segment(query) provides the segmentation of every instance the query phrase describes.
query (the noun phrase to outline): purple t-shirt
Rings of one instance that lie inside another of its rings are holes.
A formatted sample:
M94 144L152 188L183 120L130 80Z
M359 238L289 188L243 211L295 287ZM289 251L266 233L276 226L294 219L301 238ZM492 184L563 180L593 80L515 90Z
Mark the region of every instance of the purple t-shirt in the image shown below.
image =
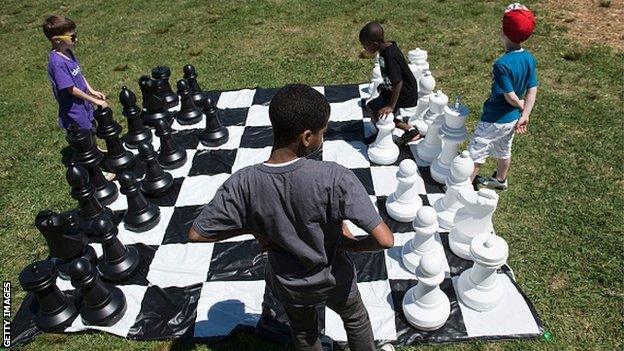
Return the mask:
M52 50L49 55L48 73L53 93L59 105L58 123L60 127L67 129L75 122L80 129L89 129L92 127L93 113L93 108L90 102L83 100L72 95L67 91L67 88L74 86L87 94L87 84L78 61L71 51L69 51L69 59Z

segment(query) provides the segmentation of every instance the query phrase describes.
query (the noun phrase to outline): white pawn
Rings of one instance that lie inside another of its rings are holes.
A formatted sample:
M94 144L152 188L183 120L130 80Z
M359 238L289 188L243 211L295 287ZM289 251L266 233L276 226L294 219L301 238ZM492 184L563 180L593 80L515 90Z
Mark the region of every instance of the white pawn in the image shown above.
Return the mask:
M367 100L369 101L379 96L378 88L383 82L383 80L379 63L377 62L373 68L371 76L370 93L370 98Z
M391 113L384 117L380 117L376 125L378 132L376 139L368 148L368 155L370 160L375 163L381 165L389 165L394 163L398 159L399 153L399 149L392 139L392 132L394 128L394 115Z
M413 226L415 233L414 237L403 246L402 251L402 261L406 269L411 272L416 272L420 262L421 258L427 255L432 255L437 256L444 261L445 257L444 250L441 244L435 240L435 235L438 230L438 224L436 216L436 212L431 206L424 206L419 209L416 217L413 222Z
M497 269L501 267L505 263L508 256L508 245L501 237L490 234L482 234L475 237L472 241L470 247L470 253L474 263L472 267L464 271L457 280L457 291L459 300L468 307L480 312L488 311L496 307L503 297L503 288L498 281Z
M429 64L427 61L428 55L427 51L417 48L408 52L409 67L415 78L418 84L418 82L425 71L429 69Z
M444 109L448 103L448 96L444 94L440 89L435 93L430 95L428 108L422 116L422 119L417 120L415 126L418 130L421 135L427 135L429 127L437 117L444 113Z
M399 169L396 174L399 182L396 191L391 194L387 199L386 204L386 208L388 215L397 221L402 222L412 222L416 216L418 211L422 206L422 200L419 195L416 183L420 178L416 164L412 159L405 159L399 163Z
M459 196L459 190L465 188L471 190L473 189L472 183L470 179L474 169L474 164L467 150L464 150L461 154L455 157L451 165L450 175L446 180L446 191L445 195L434 203L434 207L437 212L438 219L440 226L444 229L449 230L453 227L454 217L457 211L462 205L458 198Z
M439 131L439 135L442 141L442 149L437 157L430 166L430 172L433 179L439 183L444 183L450 171L450 164L457 154L459 144L463 142L467 136L467 131L465 125L465 121L468 113L468 109L449 109L445 111L445 121Z
M445 274L443 271L443 262L437 255L426 255L421 259L419 267L416 273L418 280L417 285L409 289L405 295L402 304L404 314L408 322L413 326L422 330L434 330L438 329L444 325L449 317L450 313L450 303L448 298L439 286L444 280Z
M436 82L430 71L426 70L422 75L418 83L418 96L419 96L414 114L410 116L408 123L415 127L417 121L422 119L423 115L429 107L429 100L435 87Z
M495 191L490 189L481 189L477 192L470 188L463 188L458 190L458 198L460 202L464 207L460 208L455 214L453 226L449 234L449 245L454 254L462 258L468 260L470 259L470 244L474 237L483 234L491 235L494 231L492 221L492 216L496 208L499 197Z

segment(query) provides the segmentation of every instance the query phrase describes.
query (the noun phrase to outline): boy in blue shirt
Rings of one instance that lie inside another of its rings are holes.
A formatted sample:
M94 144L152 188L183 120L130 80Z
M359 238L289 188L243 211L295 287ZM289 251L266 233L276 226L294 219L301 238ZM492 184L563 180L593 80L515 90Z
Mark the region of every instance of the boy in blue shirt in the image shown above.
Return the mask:
M483 106L483 112L472 139L468 148L475 165L472 180L476 178L479 185L498 190L506 190L508 186L507 178L511 162L511 149L514 133L522 134L527 131L530 115L536 99L538 82L535 57L527 50L521 47L521 43L528 39L534 31L535 25L534 15L523 5L515 3L508 6L503 17L501 36L506 52L493 64L493 78L491 94ZM489 155L497 159L497 171L490 177L482 177L478 176L480 168Z
M287 315L295 349L320 351L317 306L327 306L340 315L344 323L350 350L375 350L371 323L357 288L354 264L345 251L377 251L393 247L393 235L376 210L363 186L353 172L337 163L318 161L307 158L321 148L331 109L323 95L306 85L294 84L280 89L270 103L269 116L273 130L273 148L268 161L238 170L222 185L194 222L188 236L190 242L214 242L245 233L252 233L267 252L268 261L265 268L265 281L275 297L280 301ZM359 240L353 237L343 224L347 218L371 235Z

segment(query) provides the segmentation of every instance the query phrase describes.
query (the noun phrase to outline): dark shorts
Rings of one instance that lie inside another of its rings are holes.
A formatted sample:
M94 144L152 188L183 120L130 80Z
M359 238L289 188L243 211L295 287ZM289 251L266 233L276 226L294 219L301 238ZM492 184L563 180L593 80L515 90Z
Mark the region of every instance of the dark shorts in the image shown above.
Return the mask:
M372 100L367 103L367 107L376 114L377 114L380 109L389 105L390 96L386 94L380 94L378 97ZM413 107L417 104L412 104L404 103L399 99L393 113L397 116L398 108L404 108Z

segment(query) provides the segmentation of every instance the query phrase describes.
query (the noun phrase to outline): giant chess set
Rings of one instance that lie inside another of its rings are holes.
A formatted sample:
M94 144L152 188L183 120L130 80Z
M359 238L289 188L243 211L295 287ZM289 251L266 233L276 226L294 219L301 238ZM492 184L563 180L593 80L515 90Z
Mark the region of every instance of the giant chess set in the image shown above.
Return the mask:
M124 136L110 109L96 109L97 137L106 141L107 153L100 153L91 134L73 128L66 138L74 154L65 176L78 208L60 213L45 209L36 216L35 225L49 245L50 258L27 265L18 278L27 295L13 322L13 345L28 343L40 332L73 332L97 330L136 340L175 338L192 341L220 338L245 330L272 340L289 341L285 314L263 281L266 257L251 234L216 243L187 243L187 234L191 224L222 183L238 169L267 160L273 141L267 106L277 89L254 88L229 91L202 91L194 66L186 65L174 93L169 82L171 70L160 65L138 81L142 99L142 108L130 88L122 87L119 97L128 129ZM500 195L488 189L475 191L469 179L474 165L467 152L457 148L469 136L464 124L470 112L456 99L454 103L436 87L425 50L409 51L410 66L419 84L419 103L414 109L402 109L399 116L417 128L424 139L399 146L394 141L400 134L388 116L373 126L364 106L376 93L382 77L377 63L373 69L371 83L315 87L330 103L331 115L322 150L314 156L320 160L336 162L352 170L364 186L376 208L395 235L395 247L379 253L349 253L356 266L358 286L371 319L375 340L399 345L536 337L543 333L541 321L529 299L522 293L507 262L510 251L505 239L495 234L492 222ZM340 317L329 309L322 310L319 323L325 336L341 346L347 340ZM117 174L116 181L107 181L101 169ZM348 223L353 234L366 235L362 230Z

